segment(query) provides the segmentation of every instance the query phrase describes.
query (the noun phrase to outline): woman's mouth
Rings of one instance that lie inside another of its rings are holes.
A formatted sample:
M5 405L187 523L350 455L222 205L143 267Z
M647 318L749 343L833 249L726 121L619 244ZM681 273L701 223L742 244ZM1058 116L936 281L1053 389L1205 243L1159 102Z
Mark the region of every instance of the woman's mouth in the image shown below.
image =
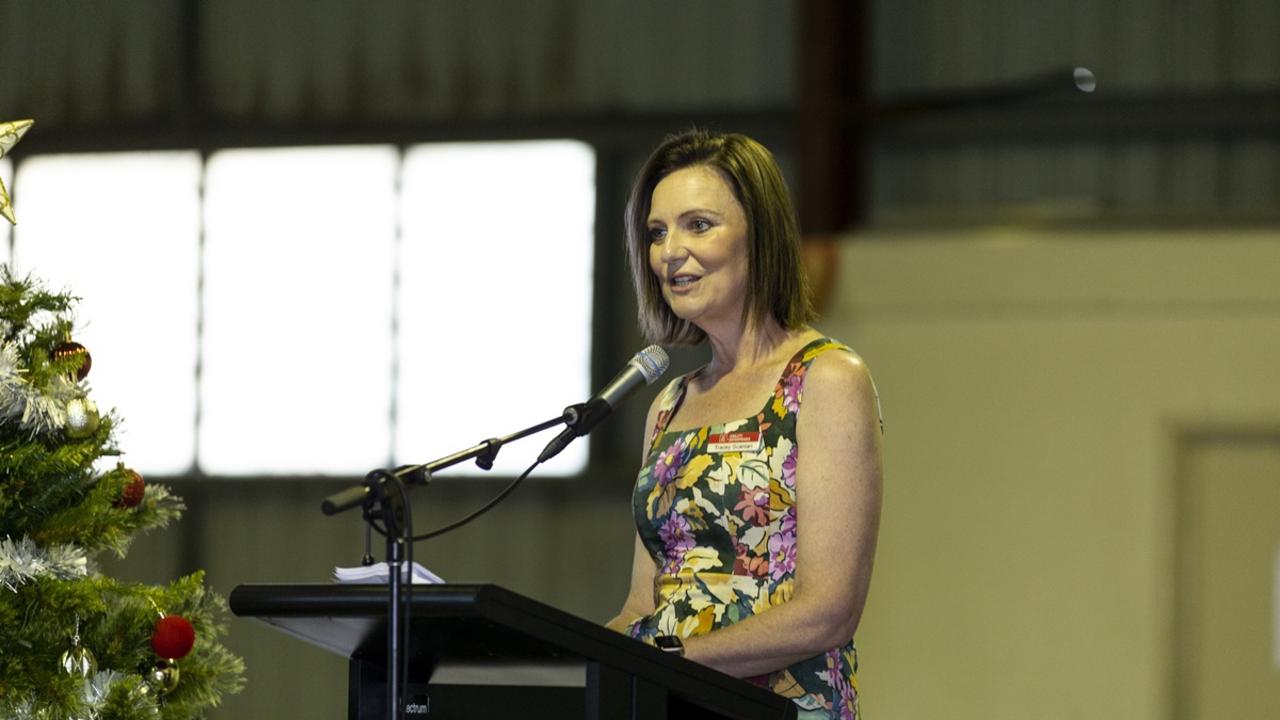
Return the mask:
M701 277L690 275L678 275L673 277L669 281L670 287L674 290L684 290L689 288L695 284Z

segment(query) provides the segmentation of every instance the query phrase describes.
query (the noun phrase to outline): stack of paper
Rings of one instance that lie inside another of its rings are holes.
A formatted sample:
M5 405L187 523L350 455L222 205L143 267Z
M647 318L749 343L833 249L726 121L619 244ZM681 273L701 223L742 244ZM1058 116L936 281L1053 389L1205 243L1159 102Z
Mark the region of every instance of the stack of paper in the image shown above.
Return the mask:
M344 583L383 584L388 582L390 572L386 562L380 562L372 565L346 568L342 567L335 567L334 578L335 582ZM442 584L444 580L416 562L412 566L412 581L417 584ZM402 564L402 582L409 582L409 568L408 564Z

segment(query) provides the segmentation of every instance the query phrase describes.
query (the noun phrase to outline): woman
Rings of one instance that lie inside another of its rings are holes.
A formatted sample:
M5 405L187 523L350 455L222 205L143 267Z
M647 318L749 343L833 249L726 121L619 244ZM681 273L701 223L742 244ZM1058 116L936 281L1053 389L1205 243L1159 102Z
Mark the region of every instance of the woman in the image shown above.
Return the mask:
M668 384L649 410L643 462L632 501L638 529L630 590L622 611L607 626L724 672L756 681L797 702L803 717L857 718L856 653L852 639L864 606L871 573L881 501L880 428L876 392L867 369L857 354L806 325L814 316L800 262L798 228L783 179L769 151L746 136L694 131L667 139L649 158L632 189L626 214L629 252L644 331L653 342L691 344L707 340L712 353L709 364Z

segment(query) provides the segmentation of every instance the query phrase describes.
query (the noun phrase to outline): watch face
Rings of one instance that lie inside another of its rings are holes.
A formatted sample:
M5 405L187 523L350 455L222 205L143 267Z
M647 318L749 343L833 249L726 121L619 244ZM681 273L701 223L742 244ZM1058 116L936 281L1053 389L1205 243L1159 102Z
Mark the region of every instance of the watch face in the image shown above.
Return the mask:
M682 653L684 648L682 641L679 637L671 636L658 636L654 638L655 646L667 652Z

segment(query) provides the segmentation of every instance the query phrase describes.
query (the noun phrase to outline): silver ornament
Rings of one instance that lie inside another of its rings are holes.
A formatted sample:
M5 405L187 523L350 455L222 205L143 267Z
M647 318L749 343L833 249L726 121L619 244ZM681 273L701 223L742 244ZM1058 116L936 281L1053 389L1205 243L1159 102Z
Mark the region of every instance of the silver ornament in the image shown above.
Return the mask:
M175 660L162 659L157 661L155 665L146 676L149 684L156 690L157 694L164 695L176 688L180 678L179 668Z
M98 429L100 418L96 405L90 398L85 397L81 398L75 398L68 402L66 409L67 415L66 432L68 436L74 439L83 439L92 435Z

